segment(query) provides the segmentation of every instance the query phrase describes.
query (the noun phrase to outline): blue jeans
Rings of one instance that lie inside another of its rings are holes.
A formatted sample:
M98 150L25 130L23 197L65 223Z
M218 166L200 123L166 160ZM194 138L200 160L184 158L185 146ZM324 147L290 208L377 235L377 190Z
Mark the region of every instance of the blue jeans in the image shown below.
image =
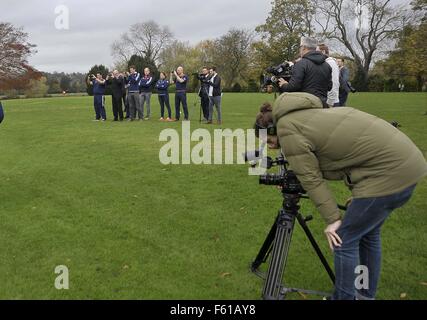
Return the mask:
M349 93L349 92L344 91L340 91L339 94L340 106L342 107L346 106L347 101Z
M209 121L212 121L213 117L214 110L214 106L216 107L218 115L218 121L221 122L222 120L221 101L221 96L216 96L214 97L212 96L208 98L210 98L209 113Z
M140 101L142 113L143 116L144 114L144 107L145 103L147 107L145 114L147 118L150 118L151 116L151 99L152 93L150 92L142 92L140 95Z
M342 246L334 248L335 258L335 271L336 275L335 290L332 300L354 300L356 297L360 299L374 299L376 294L377 287L380 275L381 263L381 241L380 236L381 228L386 219L392 211L403 206L410 198L415 188L415 184L401 192L392 195L379 197L354 199L348 208L341 226L337 232L343 241ZM356 268L359 266L366 266L368 273L368 283L364 283L368 288L361 289L356 287L356 278L360 273L356 274Z

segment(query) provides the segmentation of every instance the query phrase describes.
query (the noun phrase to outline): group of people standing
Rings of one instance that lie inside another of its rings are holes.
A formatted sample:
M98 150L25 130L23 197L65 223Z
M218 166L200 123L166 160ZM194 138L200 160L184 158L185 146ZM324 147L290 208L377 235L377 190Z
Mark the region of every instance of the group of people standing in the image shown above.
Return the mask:
M89 85L93 86L95 117L95 121L106 121L107 119L105 108L105 94L107 85L111 85L114 121L122 121L126 118L128 121L143 120L149 120L151 116L151 99L154 87L157 90L161 114L160 121L172 122L181 120L181 107L183 108L184 121L189 121L189 115L187 99L187 86L189 78L184 72L183 67L178 67L170 76L168 81L168 75L164 72L160 72L159 79L155 81L150 69L145 67L143 75L137 72L135 66L130 66L129 71L124 74L115 70L104 79L101 74L94 75L90 75L87 80ZM220 125L222 120L221 109L221 79L216 72L216 67L209 68L203 68L202 73L199 78L202 84L199 93L201 101L205 123L212 123L213 113L213 108L215 105L218 113L218 122ZM175 117L173 118L170 104L169 93L169 87L176 84L175 105Z
M279 79L279 90L281 93L288 92L304 92L312 94L319 98L325 108L332 107L338 107L346 105L349 92L354 91L349 80L349 70L344 64L344 59L331 57L328 46L324 44L318 44L317 39L306 37L302 37L299 56L295 61L292 72L291 80Z
M221 77L219 76L215 67L208 68L204 67L201 74L198 77L201 83L201 86L199 92L199 96L201 99L201 105L204 119L203 121L208 124L213 124L214 106L216 107L217 113L217 123L220 124L222 123L222 115L221 102L222 98L221 85Z

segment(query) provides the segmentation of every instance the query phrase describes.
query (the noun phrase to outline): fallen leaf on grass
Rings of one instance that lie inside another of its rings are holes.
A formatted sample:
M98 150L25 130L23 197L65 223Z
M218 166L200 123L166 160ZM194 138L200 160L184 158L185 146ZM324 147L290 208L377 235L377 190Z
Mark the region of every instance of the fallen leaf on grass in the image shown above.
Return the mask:
M298 292L299 295L305 300L309 299L308 298L308 296L301 292Z

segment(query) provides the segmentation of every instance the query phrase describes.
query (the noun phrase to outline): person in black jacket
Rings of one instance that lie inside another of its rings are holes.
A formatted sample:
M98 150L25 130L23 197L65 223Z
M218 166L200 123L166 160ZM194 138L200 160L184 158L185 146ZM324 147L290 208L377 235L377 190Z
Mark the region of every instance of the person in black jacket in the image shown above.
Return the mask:
M209 90L210 86L209 81L211 76L207 67L203 67L202 72L198 77L199 81L201 82L201 86L199 92L199 96L201 99L201 107L203 112L203 116L205 121L208 122L209 116L209 107L210 103L209 94Z
M213 113L214 113L213 107L215 106L217 110L218 116L218 124L222 124L222 119L221 100L222 96L221 87L221 79L219 75L218 75L216 71L216 67L212 67L210 70L210 74L211 74L209 82L210 87L209 88L209 97L210 101L209 108L209 118L207 123L212 124Z
M351 90L349 85L350 75L348 68L344 66L344 59L342 58L338 58L337 61L340 71L340 76L339 81L340 79L339 98L339 104L341 107L345 107L347 102L348 96Z
M111 84L112 92L112 103L113 109L114 121L123 121L124 117L123 112L123 107L122 103L123 93L125 86L125 81L123 77L121 76L117 70L114 70L113 74L112 75L107 77L107 82L110 86Z
M291 79L290 79L289 83L283 79L279 80L280 93L289 92L304 92L312 94L320 98L325 108L327 108L327 93L333 88L332 75L332 69L326 61L327 57L320 52L316 51L317 46L317 42L314 38L302 37L301 41L300 52L302 59L294 65Z

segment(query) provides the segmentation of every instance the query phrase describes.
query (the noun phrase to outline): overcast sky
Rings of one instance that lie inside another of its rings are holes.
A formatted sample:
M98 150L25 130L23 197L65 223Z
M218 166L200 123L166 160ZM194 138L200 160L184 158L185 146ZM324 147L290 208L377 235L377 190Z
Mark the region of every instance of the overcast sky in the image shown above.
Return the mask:
M136 0L0 0L0 21L9 22L17 26L22 26L29 35L30 42L37 45L37 54L30 58L30 64L42 71L87 72L93 64L103 64L110 67L113 63L110 48L111 43L127 31L130 25L139 22L153 20L160 24L169 26L177 39L194 44L201 40L218 37L227 32L231 27L244 28L252 28L264 22L271 7L270 0ZM60 5L65 5L69 8L70 26L69 30L57 30L55 26L56 17L55 8Z

